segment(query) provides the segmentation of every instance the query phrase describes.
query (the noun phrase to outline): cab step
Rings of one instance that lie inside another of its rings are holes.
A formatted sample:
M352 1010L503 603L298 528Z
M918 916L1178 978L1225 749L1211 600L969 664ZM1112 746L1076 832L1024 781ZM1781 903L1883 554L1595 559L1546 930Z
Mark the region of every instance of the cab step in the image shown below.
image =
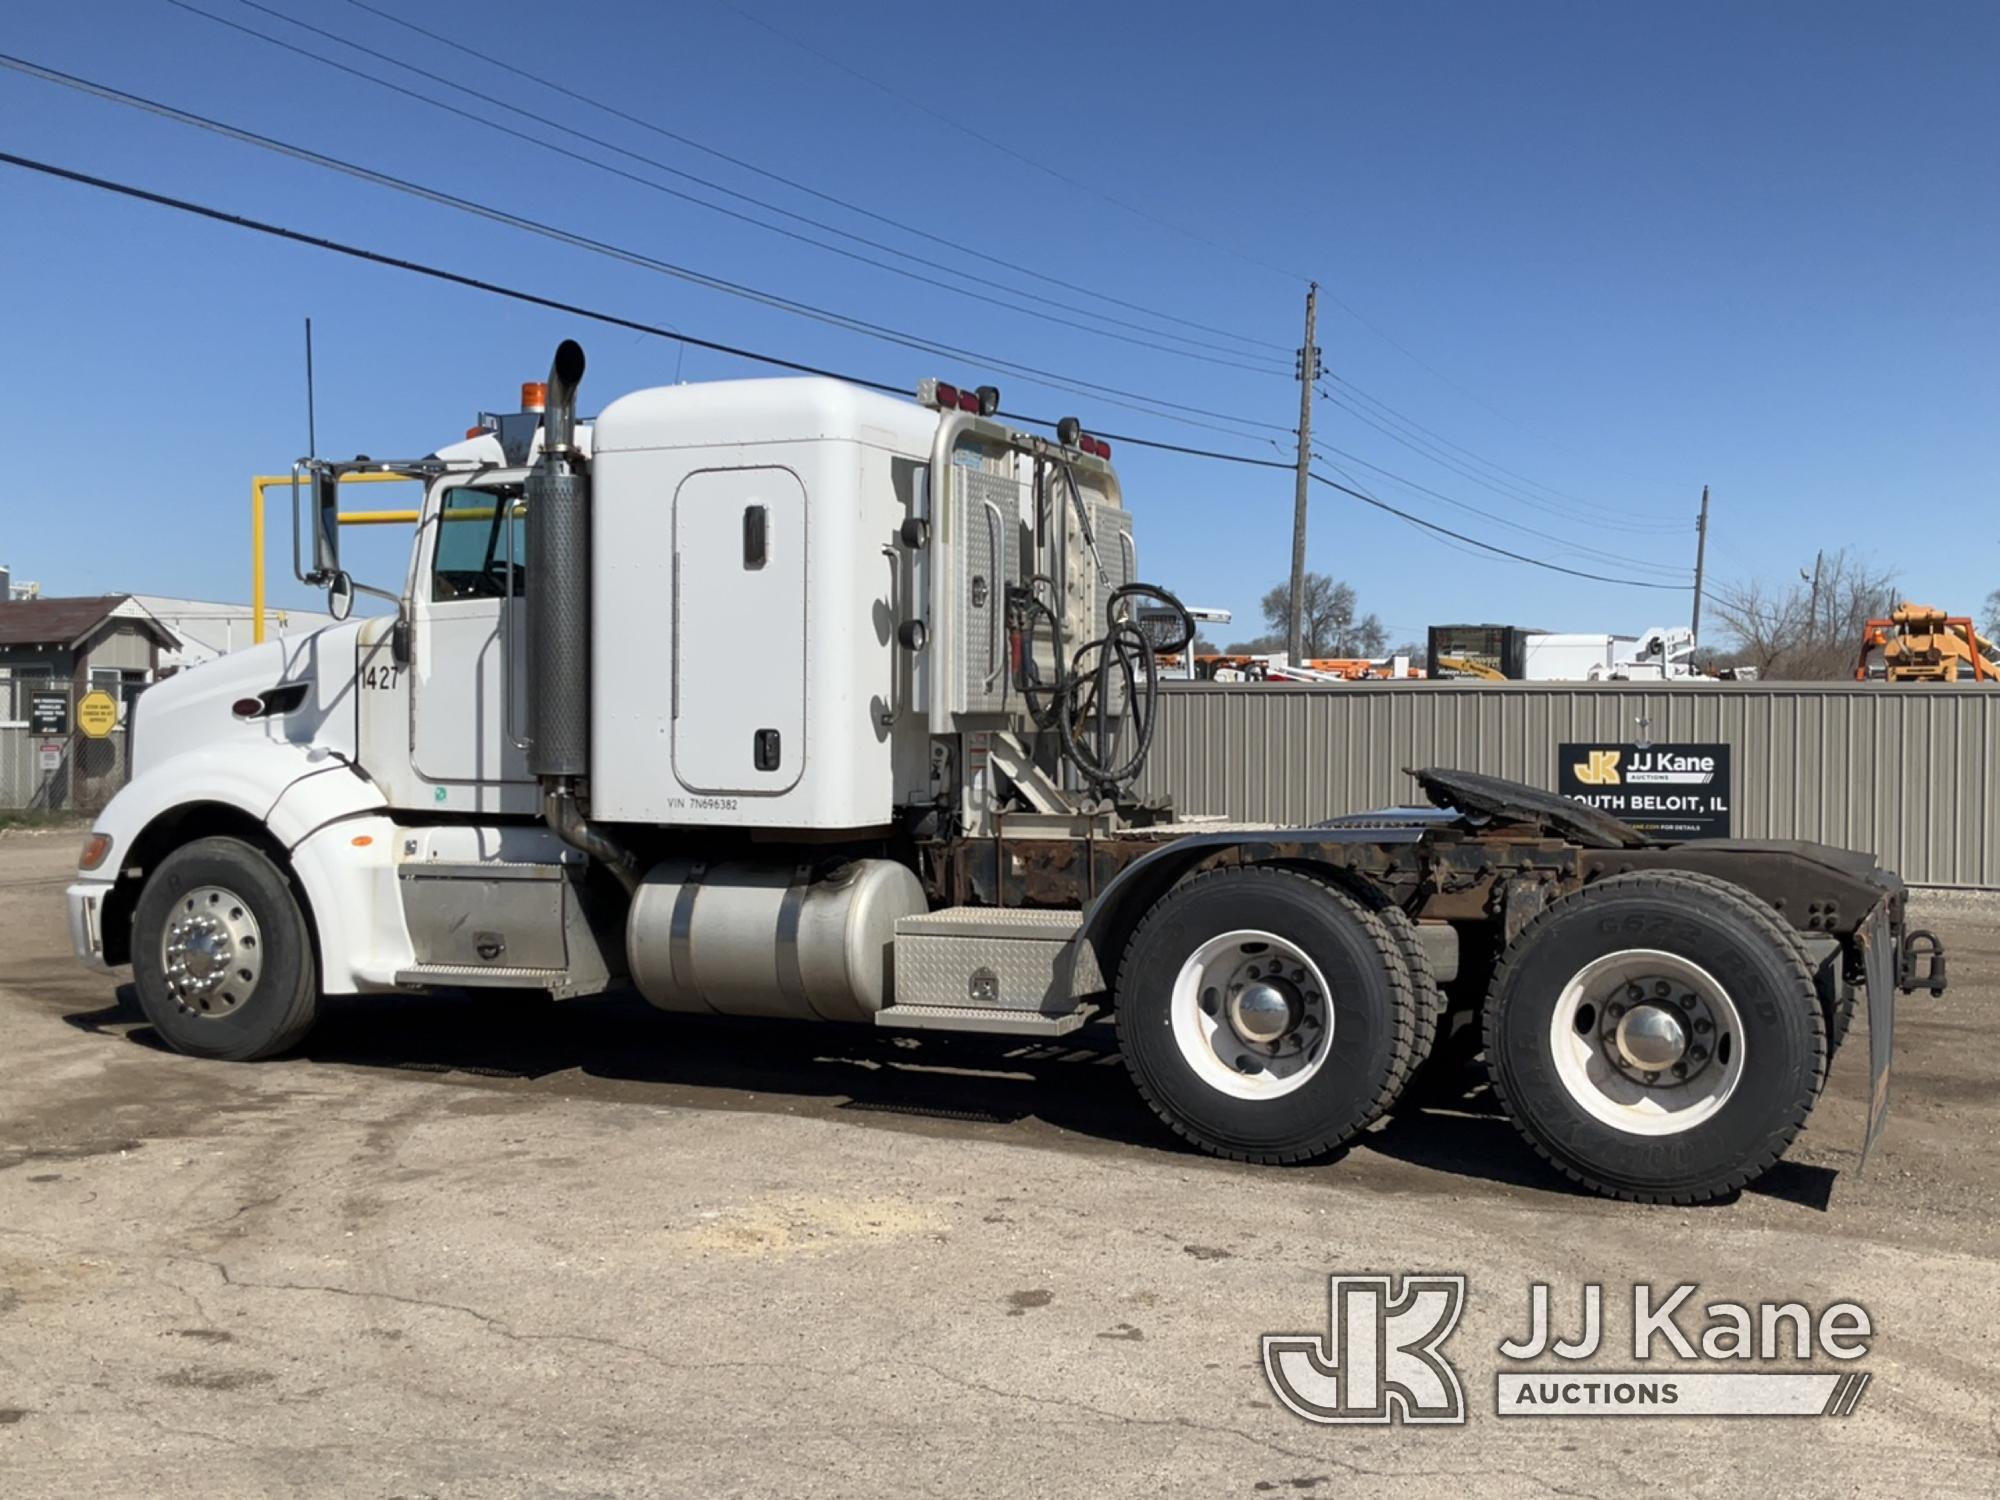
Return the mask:
M1100 1006L1085 1001L1069 1012L1061 1014L999 1010L987 1007L900 1004L888 1006L875 1014L875 1025L888 1028L942 1030L1039 1037L1061 1037L1076 1031L1099 1013Z

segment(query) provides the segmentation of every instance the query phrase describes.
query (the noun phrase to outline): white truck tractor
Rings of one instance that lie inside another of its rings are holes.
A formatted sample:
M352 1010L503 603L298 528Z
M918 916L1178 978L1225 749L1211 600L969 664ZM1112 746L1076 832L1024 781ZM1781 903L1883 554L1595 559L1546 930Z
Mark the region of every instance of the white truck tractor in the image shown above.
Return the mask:
M1432 804L1283 829L1191 819L1131 795L1154 732L1158 654L1185 650L1192 627L1170 595L1137 581L1133 530L1107 444L1065 419L1051 440L1002 419L997 391L925 382L915 403L822 378L748 380L637 391L578 422L582 349L564 342L547 381L545 410L483 418L478 434L411 463L302 461L294 483L313 520L308 582L327 587L338 625L232 655L155 686L137 706L131 780L99 818L67 896L74 943L87 962L132 966L139 1005L168 1044L205 1058L260 1059L298 1044L325 995L486 988L575 997L629 985L662 1010L1051 1038L1112 1017L1132 1079L1167 1125L1206 1151L1265 1164L1325 1158L1390 1111L1432 1050L1483 1053L1500 1105L1538 1152L1580 1184L1622 1197L1690 1202L1738 1189L1780 1158L1813 1106L1860 991L1867 994L1874 1089L1867 1141L1881 1128L1895 991L1943 985L1943 956L1929 935L1906 932L1904 886L1868 856L1802 844L1655 843L1603 814L1530 788L1458 771L1416 773ZM362 469L424 480L427 494L393 615L355 619L335 523L340 476Z

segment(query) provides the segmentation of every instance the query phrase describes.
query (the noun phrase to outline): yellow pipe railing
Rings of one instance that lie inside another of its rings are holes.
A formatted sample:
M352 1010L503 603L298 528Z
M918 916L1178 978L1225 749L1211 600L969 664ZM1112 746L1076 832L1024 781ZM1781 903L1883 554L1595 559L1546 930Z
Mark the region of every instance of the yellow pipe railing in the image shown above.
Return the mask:
M253 640L259 644L266 640L266 489L275 486L291 487L293 475L254 476L252 483L253 617ZM346 512L338 517L341 525L413 524L420 518L417 509ZM420 482L410 476L375 472L359 472L340 475L340 483Z

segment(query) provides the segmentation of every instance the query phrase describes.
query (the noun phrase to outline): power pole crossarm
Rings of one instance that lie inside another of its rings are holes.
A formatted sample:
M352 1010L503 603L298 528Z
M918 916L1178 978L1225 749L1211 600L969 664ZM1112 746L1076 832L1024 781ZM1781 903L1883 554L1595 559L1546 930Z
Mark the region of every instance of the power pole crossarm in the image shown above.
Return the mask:
M1320 351L1316 343L1317 282L1310 285L1306 305L1305 335L1298 359L1298 376L1301 388L1290 587L1287 655L1290 665L1297 666L1304 660L1303 621L1313 387L1320 373Z

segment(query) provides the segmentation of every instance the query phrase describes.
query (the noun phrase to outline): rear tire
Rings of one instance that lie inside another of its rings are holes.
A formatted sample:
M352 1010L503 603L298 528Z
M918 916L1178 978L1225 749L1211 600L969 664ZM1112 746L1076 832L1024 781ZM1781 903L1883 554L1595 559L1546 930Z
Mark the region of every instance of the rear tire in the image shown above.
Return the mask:
M1117 982L1117 1017L1121 1052L1143 1097L1172 1129L1207 1152L1237 1160L1273 1164L1312 1161L1344 1144L1388 1109L1410 1068L1418 1022L1409 971L1400 943L1378 915L1326 881L1289 867L1232 867L1205 872L1172 891L1149 912L1126 949Z
M1489 1076L1507 1114L1537 1152L1572 1179L1604 1195L1650 1202L1697 1203L1741 1188L1777 1162L1801 1128L1824 1081L1827 1057L1826 1025L1812 971L1779 915L1749 893L1724 881L1669 871L1613 876L1553 903L1526 927L1497 968L1483 1018Z
M164 1040L178 1051L206 1058L248 1060L274 1055L297 1045L314 1023L318 998L316 966L309 931L286 874L263 852L234 838L214 837L193 841L167 856L146 880L134 912L132 947L135 986L143 1012Z
M1387 903L1376 912L1399 945L1404 957L1411 984L1415 1030L1409 1061L1396 1081L1394 1103L1400 1101L1434 1052L1446 1009L1445 999L1414 921L1400 908Z

